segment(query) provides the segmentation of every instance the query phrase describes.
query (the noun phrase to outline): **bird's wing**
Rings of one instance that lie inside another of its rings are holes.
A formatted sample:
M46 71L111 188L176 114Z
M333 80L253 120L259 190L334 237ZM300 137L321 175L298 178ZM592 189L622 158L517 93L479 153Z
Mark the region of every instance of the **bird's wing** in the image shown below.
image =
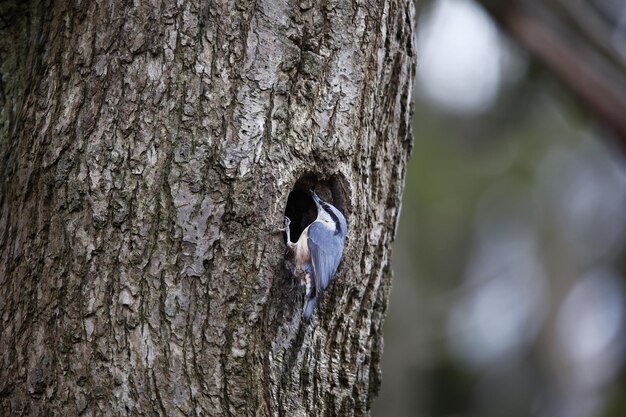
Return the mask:
M322 290L327 288L331 280L335 274L341 259L343 250L343 240L334 235L334 231L330 230L320 222L314 222L309 226L308 239L308 244L314 270L314 280L317 294Z

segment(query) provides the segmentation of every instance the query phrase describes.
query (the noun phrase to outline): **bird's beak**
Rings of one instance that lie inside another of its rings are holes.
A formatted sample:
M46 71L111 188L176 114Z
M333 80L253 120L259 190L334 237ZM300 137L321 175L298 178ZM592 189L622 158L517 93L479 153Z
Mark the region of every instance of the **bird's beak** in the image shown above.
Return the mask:
M319 207L321 203L321 201L319 197L317 195L313 190L311 190L312 194L312 197L317 206Z

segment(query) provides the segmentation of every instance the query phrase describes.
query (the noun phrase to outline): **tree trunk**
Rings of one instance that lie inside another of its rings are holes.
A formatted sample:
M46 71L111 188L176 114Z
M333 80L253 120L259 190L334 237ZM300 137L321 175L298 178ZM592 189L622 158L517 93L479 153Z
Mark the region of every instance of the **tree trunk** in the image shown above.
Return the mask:
M413 39L414 6L411 0L390 0L381 2L260 0L256 2L140 1L12 1L0 2L0 161L0 414L55 416L88 415L236 416L247 415L367 415L380 384L381 328L390 289L389 251L398 215L406 162L411 147L410 104L415 57ZM311 218L310 188L345 212L349 227L343 262L309 325L301 319L303 291L292 275L283 234L275 233L286 213L291 217L294 239Z

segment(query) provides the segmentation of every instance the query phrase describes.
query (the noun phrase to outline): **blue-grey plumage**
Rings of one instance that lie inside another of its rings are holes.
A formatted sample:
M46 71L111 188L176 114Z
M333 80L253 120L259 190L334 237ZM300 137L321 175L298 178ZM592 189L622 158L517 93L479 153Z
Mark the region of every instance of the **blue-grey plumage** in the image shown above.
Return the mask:
M294 253L296 265L295 273L302 277L306 287L305 302L302 314L307 321L311 318L318 298L327 287L335 275L342 257L347 230L347 223L343 214L334 206L321 200L314 192L312 196L317 208L317 217L315 221L305 228L297 242L293 244L290 239L289 224L290 219L286 218L287 244Z

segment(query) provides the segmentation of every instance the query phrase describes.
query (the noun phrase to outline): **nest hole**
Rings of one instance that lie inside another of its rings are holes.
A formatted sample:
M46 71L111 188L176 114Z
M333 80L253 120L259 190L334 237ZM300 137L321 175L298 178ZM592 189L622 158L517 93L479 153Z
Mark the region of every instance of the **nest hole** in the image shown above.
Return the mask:
M339 177L333 176L326 178L322 178L314 174L305 174L298 179L288 197L285 211L285 215L291 220L290 227L291 238L293 242L297 241L305 228L317 218L317 209L314 201L312 197L312 192L315 191L321 199L333 205L345 214L346 201L344 190Z

